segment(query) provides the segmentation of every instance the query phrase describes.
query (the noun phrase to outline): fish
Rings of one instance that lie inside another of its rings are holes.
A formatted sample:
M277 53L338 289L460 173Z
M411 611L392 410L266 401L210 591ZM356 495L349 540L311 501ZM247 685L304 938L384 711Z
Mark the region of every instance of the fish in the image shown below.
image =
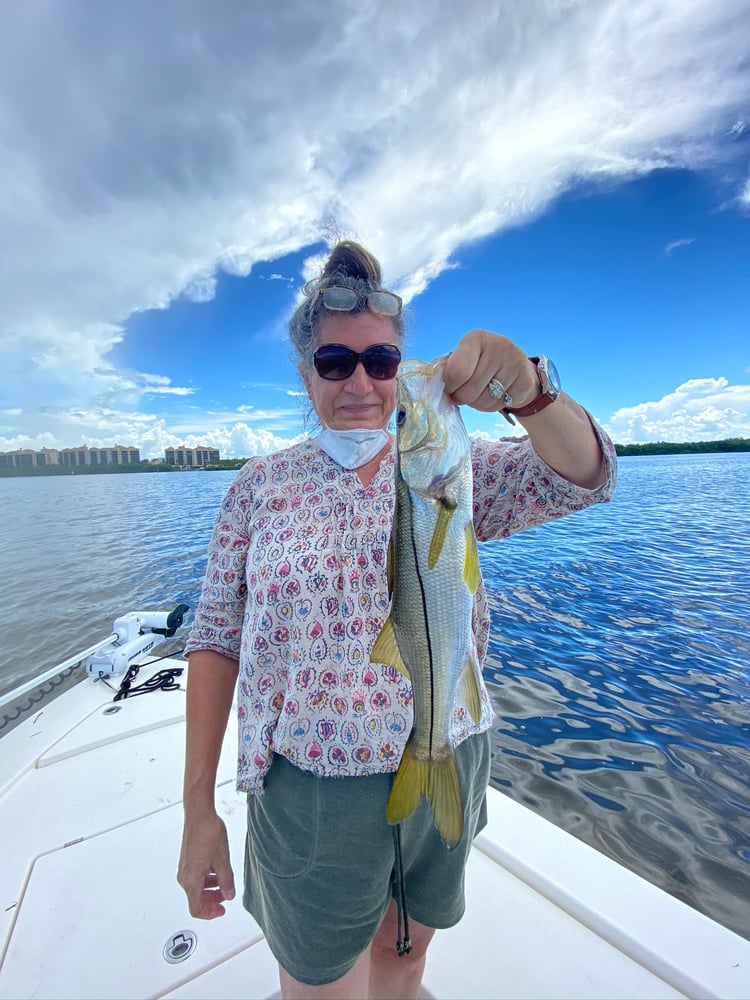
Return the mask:
M402 361L397 372L395 510L388 559L388 580L391 599L390 612L373 646L370 660L392 666L412 682L414 721L386 807L387 822L398 824L415 810L424 796L429 802L437 831L448 848L459 843L463 832L463 801L451 737L451 722L458 692L476 724L481 719L481 677L472 625L473 601L481 576L472 516L473 493L470 440L457 405L445 394L442 374L446 356L427 363L414 359Z

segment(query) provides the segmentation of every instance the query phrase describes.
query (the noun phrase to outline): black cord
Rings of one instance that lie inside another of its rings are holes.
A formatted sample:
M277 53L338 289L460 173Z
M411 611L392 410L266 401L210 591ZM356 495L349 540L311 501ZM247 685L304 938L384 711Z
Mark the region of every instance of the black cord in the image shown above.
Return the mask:
M181 685L175 680L183 674L184 668L169 668L158 672L140 685L133 687L132 683L139 672L141 664L133 664L128 669L113 700L115 702L126 698L149 693L158 690L179 690ZM154 659L149 665L164 659L170 658L176 654L171 652ZM183 651L178 649L177 654Z
M412 949L410 937L406 899L406 892L401 843L401 828L400 823L394 826L395 866L395 873L397 893L396 899L398 920L396 950L398 955L409 954ZM403 920L403 935L402 932L402 918Z

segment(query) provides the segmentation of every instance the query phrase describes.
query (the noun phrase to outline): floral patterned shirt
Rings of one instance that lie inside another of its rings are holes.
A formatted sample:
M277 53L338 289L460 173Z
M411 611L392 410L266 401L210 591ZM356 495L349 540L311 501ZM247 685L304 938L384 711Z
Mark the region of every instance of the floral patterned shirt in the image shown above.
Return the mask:
M365 488L355 471L346 471L310 439L278 453L249 459L230 488L215 521L204 584L185 653L206 648L238 660L238 790L260 792L274 752L284 755L296 766L322 776L352 776L395 771L413 724L411 683L393 667L370 661L370 651L389 612L386 560L394 509L395 447L384 458L372 481ZM475 531L479 542L500 538L611 498L616 474L614 447L597 427L608 470L607 483L593 491L570 484L542 461L527 438L472 444ZM482 684L482 718L477 725L458 700L453 713L452 736L456 745L473 733L489 729L493 715L489 697ZM489 635L489 610L484 586L481 582L474 601L473 624L480 664L484 661Z

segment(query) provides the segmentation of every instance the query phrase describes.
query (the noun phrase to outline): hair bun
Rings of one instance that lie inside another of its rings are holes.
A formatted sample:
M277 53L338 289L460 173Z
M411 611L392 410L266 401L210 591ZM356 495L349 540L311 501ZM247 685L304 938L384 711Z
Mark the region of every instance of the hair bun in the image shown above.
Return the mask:
M382 281L382 275L380 265L377 259L359 244L353 241L342 241L335 245L327 261L321 278L327 280L339 275L365 281L373 288L380 288Z

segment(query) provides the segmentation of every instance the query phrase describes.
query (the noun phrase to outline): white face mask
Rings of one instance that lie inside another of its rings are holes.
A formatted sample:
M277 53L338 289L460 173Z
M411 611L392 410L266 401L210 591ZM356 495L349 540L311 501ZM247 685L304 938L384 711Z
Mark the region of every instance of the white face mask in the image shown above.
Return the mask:
M317 438L317 444L335 461L348 470L356 469L366 464L376 456L390 441L388 433L382 429L359 429L337 430L326 427Z

